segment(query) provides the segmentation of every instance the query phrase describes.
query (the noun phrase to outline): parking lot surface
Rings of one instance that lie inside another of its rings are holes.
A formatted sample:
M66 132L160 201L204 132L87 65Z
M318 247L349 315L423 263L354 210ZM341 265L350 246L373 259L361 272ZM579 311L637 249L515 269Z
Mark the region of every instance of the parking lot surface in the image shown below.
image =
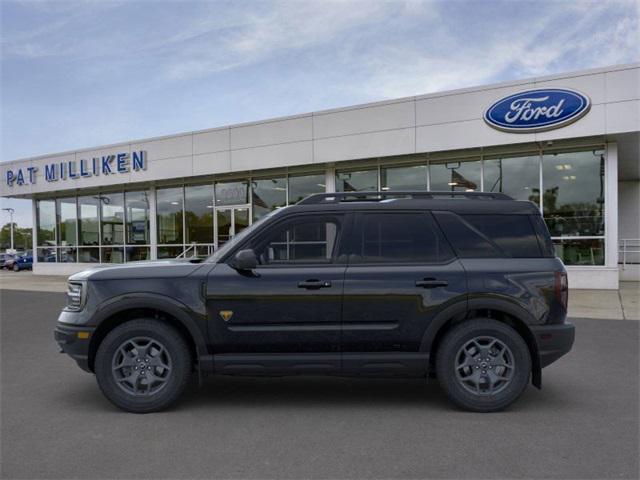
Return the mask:
M423 381L325 378L213 378L200 389L195 385L172 411L146 415L127 414L116 409L101 396L93 376L80 371L68 357L59 354L52 337L55 319L64 302L64 294L0 290L2 478L456 478L639 478L639 321L576 319L577 337L573 352L544 371L542 391L530 388L510 410L492 415L460 412L449 404L437 384Z

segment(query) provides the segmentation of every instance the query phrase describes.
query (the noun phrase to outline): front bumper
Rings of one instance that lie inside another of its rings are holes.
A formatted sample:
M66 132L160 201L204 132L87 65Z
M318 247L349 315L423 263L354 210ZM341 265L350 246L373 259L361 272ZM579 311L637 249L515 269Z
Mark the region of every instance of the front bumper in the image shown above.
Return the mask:
M553 325L532 326L531 329L537 342L540 361L540 366L543 368L551 364L570 351L573 345L575 337L575 328L573 324L568 323Z
M91 327L77 326L58 322L54 332L54 338L60 348L60 353L65 353L75 360L79 367L87 372L91 372L88 361L90 341L95 329Z

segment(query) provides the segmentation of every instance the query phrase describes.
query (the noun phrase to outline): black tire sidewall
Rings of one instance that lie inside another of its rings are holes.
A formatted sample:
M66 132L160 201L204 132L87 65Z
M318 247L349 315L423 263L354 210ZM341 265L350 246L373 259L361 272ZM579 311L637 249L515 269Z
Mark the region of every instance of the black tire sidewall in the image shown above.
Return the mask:
M497 411L502 410L517 400L525 390L529 382L531 373L531 361L529 349L526 343L517 331L508 325L495 320L487 319L475 319L465 321L452 329L445 337L437 353L436 369L439 382L447 395L456 405L466 410L485 412ZM457 380L455 370L455 357L460 348L467 342L475 337L484 335L494 337L505 343L514 355L515 367L514 377L506 388L495 395L485 396L474 395L466 390Z
M144 413L159 411L167 408L177 400L188 384L192 367L192 361L188 346L179 332L170 326L154 319L140 319L130 321L115 328L105 337L98 348L95 360L95 373L99 387L108 400L118 407L129 412ZM160 391L148 397L137 397L126 393L116 382L112 374L111 367L113 357L120 345L127 340L139 336L151 337L163 344L171 357L172 367L168 382Z

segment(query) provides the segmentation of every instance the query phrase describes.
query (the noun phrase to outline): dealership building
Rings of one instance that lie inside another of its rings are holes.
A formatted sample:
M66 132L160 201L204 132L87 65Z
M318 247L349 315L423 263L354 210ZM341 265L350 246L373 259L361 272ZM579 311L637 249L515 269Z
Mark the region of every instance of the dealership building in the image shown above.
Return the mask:
M69 274L93 265L208 254L264 214L318 192L430 190L500 192L538 204L555 242L557 254L566 263L571 287L616 289L620 280L639 280L640 200L640 64L630 64L443 92L109 145L1 163L1 196L32 199L34 268L36 274Z

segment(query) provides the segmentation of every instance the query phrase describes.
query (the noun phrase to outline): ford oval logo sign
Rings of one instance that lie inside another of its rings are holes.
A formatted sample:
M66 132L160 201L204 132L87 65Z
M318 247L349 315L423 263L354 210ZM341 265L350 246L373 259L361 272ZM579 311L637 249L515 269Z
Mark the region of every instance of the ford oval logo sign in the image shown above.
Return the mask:
M535 89L521 92L504 98L496 102L487 109L484 115L485 121L492 127L503 131L528 133L559 128L577 120L587 113L590 107L590 99L585 95L574 90L564 89Z

